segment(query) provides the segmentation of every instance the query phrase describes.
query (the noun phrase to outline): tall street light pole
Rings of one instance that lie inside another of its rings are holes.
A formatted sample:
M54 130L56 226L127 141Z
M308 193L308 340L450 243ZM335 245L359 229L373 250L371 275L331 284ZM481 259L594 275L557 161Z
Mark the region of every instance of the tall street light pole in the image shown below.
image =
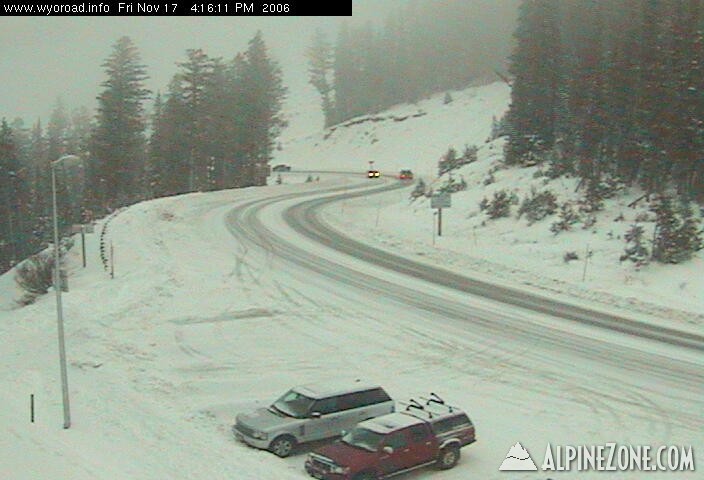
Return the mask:
M52 184L53 214L54 238L54 288L56 296L58 334L59 352L61 376L63 405L64 429L69 429L71 424L68 385L64 335L63 316L60 279L60 248L59 243L57 203L56 182L56 166L62 162L80 160L79 156L73 155L64 155L55 161L51 162Z

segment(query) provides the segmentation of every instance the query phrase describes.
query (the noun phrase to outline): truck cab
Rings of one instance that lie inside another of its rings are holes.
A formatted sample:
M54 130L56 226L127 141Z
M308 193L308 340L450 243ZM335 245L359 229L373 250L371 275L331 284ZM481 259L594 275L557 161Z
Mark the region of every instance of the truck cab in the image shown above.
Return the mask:
M354 429L345 433L339 441L310 453L305 465L306 471L313 477L324 480L379 480L431 465L446 470L455 466L460 457L460 448L475 441L474 426L464 412L454 407L446 406L436 395L427 400L425 405L413 399L403 411L382 416L359 423Z

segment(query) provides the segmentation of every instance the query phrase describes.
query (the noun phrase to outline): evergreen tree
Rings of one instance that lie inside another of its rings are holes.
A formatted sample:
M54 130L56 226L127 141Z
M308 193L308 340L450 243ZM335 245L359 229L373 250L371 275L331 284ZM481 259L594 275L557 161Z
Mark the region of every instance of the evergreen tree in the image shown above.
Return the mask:
M25 178L26 171L20 163L18 148L11 129L4 118L0 126L0 272L4 272L15 265L27 255L31 247L31 204Z
M356 76L356 64L349 26L345 21L339 31L335 47L333 88L335 96L334 100L335 114L332 119L331 123L336 124L355 116L357 112L353 105Z
M244 54L240 53L226 66L222 98L213 97L213 102L219 102L224 111L222 118L226 120L220 129L222 150L222 169L221 188L233 188L241 185L241 173L244 168L247 147L248 123L246 98L244 94L245 82L245 74L247 70L247 61Z
M51 191L50 162L48 156L48 149L47 140L44 135L40 120L33 125L31 134L27 168L29 169L29 181L28 181L30 196L33 200L31 209L32 213L32 244L39 246L51 241L52 233L51 213L52 204L50 196L46 193Z
M213 72L205 91L205 103L206 119L205 134L206 144L205 153L208 159L208 189L221 189L235 186L234 177L234 167L237 161L239 146L244 136L241 120L243 107L241 103L241 91L240 78L234 61L227 65L215 60L213 67Z
M243 161L240 179L242 186L265 185L268 174L268 164L271 159L275 141L286 124L281 110L286 91L283 83L281 70L277 62L270 57L260 31L250 41L245 55L242 73L242 114L247 133L243 138Z
M148 157L145 170L146 178L148 179L147 188L147 197L150 198L160 197L165 192L162 163L167 160L162 156L166 149L167 144L161 123L164 115L164 105L161 92L157 92L153 105L152 114L150 120L151 134L148 143Z
M521 5L517 29L515 35L517 42L515 51L511 59L510 71L514 77L512 89L510 110L507 115L507 121L509 125L509 137L505 151L507 164L535 163L535 154L551 149L555 140L555 120L559 102L561 46L559 17L560 8L558 0L524 0Z
M333 56L332 47L321 29L316 29L313 37L312 44L306 52L309 64L309 77L311 85L316 88L321 97L323 114L325 119L325 127L330 126L333 119L334 112L332 78L333 66Z
M63 100L59 97L56 101L55 105L51 113L47 129L47 135L48 149L47 154L50 161L54 161L68 153L74 154L74 152L68 152L70 121Z
M693 197L698 193L704 197L704 192L697 192L693 180L697 175L697 171L704 173L700 152L704 149L702 140L704 117L704 97L701 88L704 84L701 78L704 73L701 63L704 59L702 40L702 8L701 1L683 0L672 0L672 21L669 26L669 41L666 55L670 60L668 90L670 97L667 101L663 102L669 134L665 145L672 164L673 180L679 192L688 197Z
M185 141L189 146L187 160L189 167L188 191L208 190L208 157L206 153L207 148L205 134L205 128L207 124L206 97L206 90L210 84L214 70L215 60L210 58L200 49L188 49L187 54L188 60L178 64L182 70L177 76L180 83L180 90L182 94L183 109L183 133L185 137Z
M641 43L640 38L641 27L638 14L642 4L641 0L624 0L606 3L606 24L605 33L610 32L610 35L605 35L604 57L604 101L606 106L603 112L604 118L604 153L614 162L610 169L618 178L629 184L637 179L641 156L640 140L635 125L635 108L640 89L639 74L639 63Z
M93 128L91 120L91 115L89 111L86 107L79 107L71 111L69 127L66 140L67 152L78 156L82 158L87 158L89 152L91 132Z
M700 222L695 218L691 204L686 201L680 203L679 212L680 226L676 233L676 242L679 252L681 261L690 259L694 253L704 248L703 232Z
M159 109L155 109L152 122L152 134L150 140L150 166L153 195L158 197L190 192L191 166L189 161L192 148L187 141L191 138L184 130L187 125L187 113L181 84L177 74L169 84L166 100L159 103Z
M648 194L662 193L670 177L670 166L666 153L666 142L670 135L664 101L669 97L666 86L666 78L669 72L665 63L666 59L663 43L664 39L662 19L665 12L662 0L646 0L643 5L640 58L640 87L636 101L635 128L639 137L640 155L642 159L640 164L639 179L642 186Z
M671 199L668 195L660 195L656 200L651 208L656 215L656 223L652 255L657 262L677 264L690 259L694 253L702 248L702 232L698 222L694 219L691 208L687 203L681 204L676 212Z
M94 201L101 208L106 210L131 203L145 197L146 186L144 180L146 140L145 136L145 121L142 104L149 92L144 87L144 82L147 78L145 66L141 64L140 56L130 37L122 37L116 43L111 54L103 64L107 78L102 84L104 90L98 97L98 113L91 141L89 169L90 187Z
M639 268L647 264L649 260L649 251L645 245L644 234L644 230L642 226L634 224L624 236L627 245L622 256L620 257L620 261L630 260Z

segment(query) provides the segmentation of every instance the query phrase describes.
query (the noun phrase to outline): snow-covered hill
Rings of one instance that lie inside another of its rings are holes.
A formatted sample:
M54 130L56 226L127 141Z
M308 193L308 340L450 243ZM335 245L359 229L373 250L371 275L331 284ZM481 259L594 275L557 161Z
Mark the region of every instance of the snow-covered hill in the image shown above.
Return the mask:
M505 84L498 83L450 93L454 101L446 104L444 93L412 105L399 106L388 111L352 120L328 130L287 140L274 162L291 164L294 169L366 171L370 161L386 175L396 175L400 169L410 168L429 184L437 186L447 179L437 179L437 162L450 146L460 153L467 144L479 146L479 161L452 172L455 179L464 178L468 185L467 190L453 194L451 208L443 211L442 237L432 238L433 211L425 197L411 203L408 192L379 199L348 202L343 216L331 208L327 220L355 236L404 254L491 281L508 283L562 297L569 301L596 303L625 315L657 322L675 321L682 328L704 330L704 251L683 265L652 264L638 269L630 262L619 262L626 246L624 234L639 219L650 239L653 226L646 204L641 201L633 209L627 205L643 194L637 189L623 191L605 202L604 210L596 214L596 223L588 226L579 221L569 232L554 235L549 228L557 219L557 213L531 225L526 219L518 219L518 205L513 205L510 217L491 221L478 206L483 198L491 199L495 191L504 190L514 193L520 202L532 191L552 191L561 203L569 201L575 204L581 195L574 179L549 180L539 174L540 167L505 169L502 164L502 139L487 143L493 118L501 118L508 107L511 92ZM566 253L576 253L578 260L564 262Z

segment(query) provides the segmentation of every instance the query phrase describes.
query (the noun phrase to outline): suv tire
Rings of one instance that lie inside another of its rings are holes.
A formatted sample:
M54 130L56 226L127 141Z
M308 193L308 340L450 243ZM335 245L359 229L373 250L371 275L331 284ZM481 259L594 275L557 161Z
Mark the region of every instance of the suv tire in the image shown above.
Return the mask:
M441 450L438 458L437 465L439 469L445 470L453 468L457 463L460 457L460 451L458 447L454 445L445 447Z
M276 455L282 458L289 456L296 446L296 442L295 438L289 435L282 435L273 440L269 446L269 450Z

